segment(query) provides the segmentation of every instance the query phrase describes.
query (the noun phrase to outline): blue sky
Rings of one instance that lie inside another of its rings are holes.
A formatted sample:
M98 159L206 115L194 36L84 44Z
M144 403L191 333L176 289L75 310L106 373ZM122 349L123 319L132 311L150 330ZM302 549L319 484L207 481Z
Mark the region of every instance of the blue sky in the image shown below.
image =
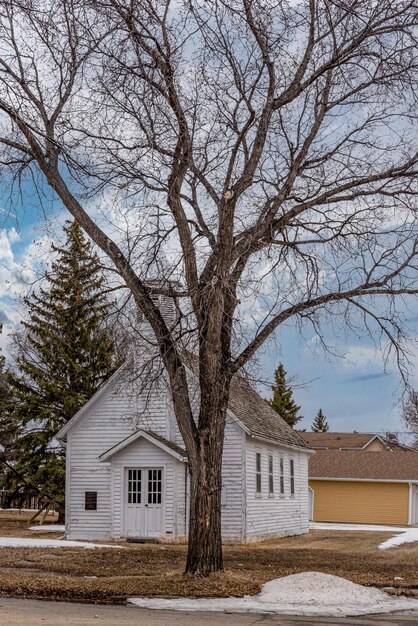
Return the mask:
M332 329L327 329L327 341L341 353L346 354L346 358L331 357L319 347L315 334L307 332L303 338L290 325L278 332L277 342L272 342L263 349L259 357L262 378L267 381L272 380L275 367L282 361L294 386L294 396L305 419L299 424L308 430L317 411L321 406L332 430L370 432L405 431L405 427L400 418L401 410L398 402L401 391L401 381L399 373L390 362L385 370L383 359L369 339L359 339L348 334L343 337L334 337ZM68 215L56 205L56 221L46 227L38 200L28 187L23 190L25 206L18 199L10 211L4 208L0 214L0 321L5 321L5 332L10 332L19 321L19 303L16 298L25 293L27 289L25 282L35 275L36 266L48 252L51 241L50 234ZM0 345L7 349L7 335L0 338ZM5 207L8 190L4 187L4 193L0 195ZM269 389L265 385L262 392L265 398L270 396ZM410 322L417 327L418 336L417 318L410 318Z

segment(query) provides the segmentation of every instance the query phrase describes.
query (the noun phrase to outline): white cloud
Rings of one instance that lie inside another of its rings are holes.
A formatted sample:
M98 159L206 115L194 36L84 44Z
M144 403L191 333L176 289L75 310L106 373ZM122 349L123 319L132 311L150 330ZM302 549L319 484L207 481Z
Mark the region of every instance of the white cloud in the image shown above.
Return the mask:
M12 243L6 230L2 229L0 232L0 260L6 260L6 262L13 262L13 258L14 260L11 244ZM13 230L15 229L10 229Z
M350 346L345 353L344 365L349 368L352 369L368 370L372 368L375 369L377 368L382 369L384 365L384 357L382 353L378 348L371 346Z
M12 244L20 240L21 238L20 234L18 233L14 227L12 227L8 232L8 236L9 240Z

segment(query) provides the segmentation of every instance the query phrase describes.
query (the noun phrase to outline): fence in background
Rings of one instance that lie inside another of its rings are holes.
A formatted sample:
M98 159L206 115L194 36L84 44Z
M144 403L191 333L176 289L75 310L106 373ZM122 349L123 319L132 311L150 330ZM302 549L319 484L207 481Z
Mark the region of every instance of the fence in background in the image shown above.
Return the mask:
M26 509L37 510L41 508L43 504L42 500L36 495L24 495L14 494L6 490L0 490L0 509Z

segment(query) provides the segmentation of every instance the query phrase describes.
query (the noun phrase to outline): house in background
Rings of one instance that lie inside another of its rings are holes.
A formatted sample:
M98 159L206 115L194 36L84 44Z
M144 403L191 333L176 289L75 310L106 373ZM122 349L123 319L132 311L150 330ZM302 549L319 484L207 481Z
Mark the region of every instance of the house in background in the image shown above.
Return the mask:
M318 433L304 432L300 435L315 452L309 463L310 516L313 521L323 522L370 523L377 524L410 525L418 524L418 452L400 444L392 434L385 437L371 434L353 433Z
M174 415L169 388L164 373L155 377L152 386L145 388L142 379L150 356L145 342L138 342L132 359L120 368L113 376L57 435L66 442L66 537L70 539L117 539L133 537L179 540L187 537L189 478L186 452ZM233 382L227 420L223 460L222 529L224 541L245 542L276 536L308 533L309 517L308 472L309 447L299 435L283 421L243 379L236 378ZM197 379L195 366L190 365L188 371L191 384ZM164 302L159 305L166 317L171 313L163 307L168 305ZM146 336L150 329L142 329L142 336Z

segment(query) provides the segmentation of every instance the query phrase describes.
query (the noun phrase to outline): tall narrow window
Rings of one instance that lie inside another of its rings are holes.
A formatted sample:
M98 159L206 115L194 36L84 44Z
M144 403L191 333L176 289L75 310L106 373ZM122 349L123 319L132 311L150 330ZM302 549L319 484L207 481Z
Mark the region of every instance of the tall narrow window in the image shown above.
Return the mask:
M142 475L140 469L128 469L128 504L141 504L141 491Z
M161 504L162 498L162 469L153 469L148 471L148 504Z
M274 494L274 474L273 457L270 453L268 456L268 469L269 475L268 473L269 483L269 496L273 496Z
M284 461L283 457L280 457L279 464L280 476L279 474L280 486L280 495L284 497L285 491L284 472Z
M291 496L294 496L295 494L295 477L294 464L294 460L292 459L290 459L290 490Z
M256 455L256 494L261 494L262 477L261 474L261 453L257 452Z

